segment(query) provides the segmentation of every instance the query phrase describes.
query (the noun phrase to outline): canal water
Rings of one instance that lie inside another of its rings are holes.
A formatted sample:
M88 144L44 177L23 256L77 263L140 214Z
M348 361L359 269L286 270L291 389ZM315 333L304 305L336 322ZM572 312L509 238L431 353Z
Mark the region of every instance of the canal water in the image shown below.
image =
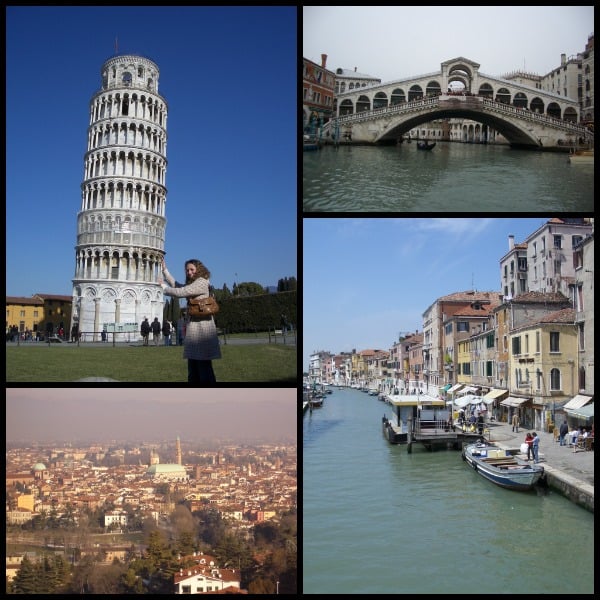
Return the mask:
M439 142L432 151L418 151L415 143L405 143L395 146L325 146L321 150L303 152L303 212L370 212L503 211L593 211L594 165L571 165L566 154L515 149L506 146Z
M390 445L381 434L382 415L392 416L390 406L362 392L349 389L337 390L327 396L323 407L303 416L303 593L340 594L426 593L445 594L489 594L594 593L594 515L552 491L517 492L503 489L482 478L464 463L458 450L427 451L417 445L409 455L405 446Z

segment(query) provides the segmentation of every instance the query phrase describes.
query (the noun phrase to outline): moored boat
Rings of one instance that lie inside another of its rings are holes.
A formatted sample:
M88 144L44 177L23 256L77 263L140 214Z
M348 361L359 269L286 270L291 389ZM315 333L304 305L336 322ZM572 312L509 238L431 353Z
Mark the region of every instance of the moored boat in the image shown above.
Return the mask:
M574 152L569 155L569 161L573 164L594 164L594 150L593 149L589 150L579 150Z
M515 456L510 455L506 450L500 448L493 444L484 442L479 442L463 446L462 457L469 465L483 477L504 488L515 490L529 490L544 476L544 468L536 464L532 464Z

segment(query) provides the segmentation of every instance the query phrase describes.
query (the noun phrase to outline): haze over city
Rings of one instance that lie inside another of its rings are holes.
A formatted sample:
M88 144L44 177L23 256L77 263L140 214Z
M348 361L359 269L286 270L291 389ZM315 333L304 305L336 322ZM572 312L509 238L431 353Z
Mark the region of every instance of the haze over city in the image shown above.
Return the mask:
M258 441L271 442L297 440L296 390L292 388L270 389L219 389L205 390L171 389L131 389L115 388L93 389L48 389L8 388L6 404L6 443L29 441L42 443L53 441L107 441L114 440L133 441L140 440L149 441L179 438L199 442L221 441L246 442Z

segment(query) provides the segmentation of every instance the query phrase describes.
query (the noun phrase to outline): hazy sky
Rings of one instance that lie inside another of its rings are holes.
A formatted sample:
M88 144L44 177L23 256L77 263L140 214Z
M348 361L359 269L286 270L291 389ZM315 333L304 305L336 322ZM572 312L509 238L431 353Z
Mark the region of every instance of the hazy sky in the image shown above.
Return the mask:
M327 68L334 71L338 68L352 69L388 81L438 71L442 62L461 56L479 63L481 73L499 76L515 70L523 70L544 75L560 65L561 54L565 53L568 57L583 51L589 35L594 29L594 6L555 6L533 7L524 6L474 7L447 6L395 7L357 7L305 6L303 13L303 56L321 65L321 54L328 54Z
M180 281L184 276L184 262L192 257L202 260L211 272L211 284L216 287L250 281L273 287L284 277L296 276L297 252L296 98L297 8L292 6L10 6L6 10L6 165L7 295L28 297L35 293L71 295L75 264L75 246L92 96L101 88L101 66L116 53L140 54L154 60L160 71L158 92L168 103L165 248L169 270Z
M369 349L388 349L398 338L400 332L423 331L422 314L438 297L464 290L502 291L499 261L509 250L508 234L515 235L515 243L521 243L551 217L532 218L370 218L304 219L303 271L304 293L303 307L304 335L303 370L307 371L311 352L323 350L335 353Z
M8 388L6 403L6 442L25 440L37 441L66 440L155 440L174 439L179 435L182 440L203 442L215 439L239 441L247 441L254 438L277 441L282 439L297 440L297 394L294 388L274 389L223 389L201 390L175 389L132 389L114 388L92 389L42 389Z

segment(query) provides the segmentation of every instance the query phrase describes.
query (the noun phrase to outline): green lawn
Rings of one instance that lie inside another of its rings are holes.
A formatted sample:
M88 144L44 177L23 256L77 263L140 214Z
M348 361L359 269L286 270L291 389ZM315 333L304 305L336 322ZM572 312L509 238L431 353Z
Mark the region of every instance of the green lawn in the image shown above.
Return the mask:
M152 346L107 345L106 347L45 344L28 346L6 346L7 382L71 382L88 377L107 377L123 382L187 382L187 360L183 359L183 347ZM297 354L295 346L276 344L221 345L222 359L212 361L217 382L267 382L296 387L297 381Z

